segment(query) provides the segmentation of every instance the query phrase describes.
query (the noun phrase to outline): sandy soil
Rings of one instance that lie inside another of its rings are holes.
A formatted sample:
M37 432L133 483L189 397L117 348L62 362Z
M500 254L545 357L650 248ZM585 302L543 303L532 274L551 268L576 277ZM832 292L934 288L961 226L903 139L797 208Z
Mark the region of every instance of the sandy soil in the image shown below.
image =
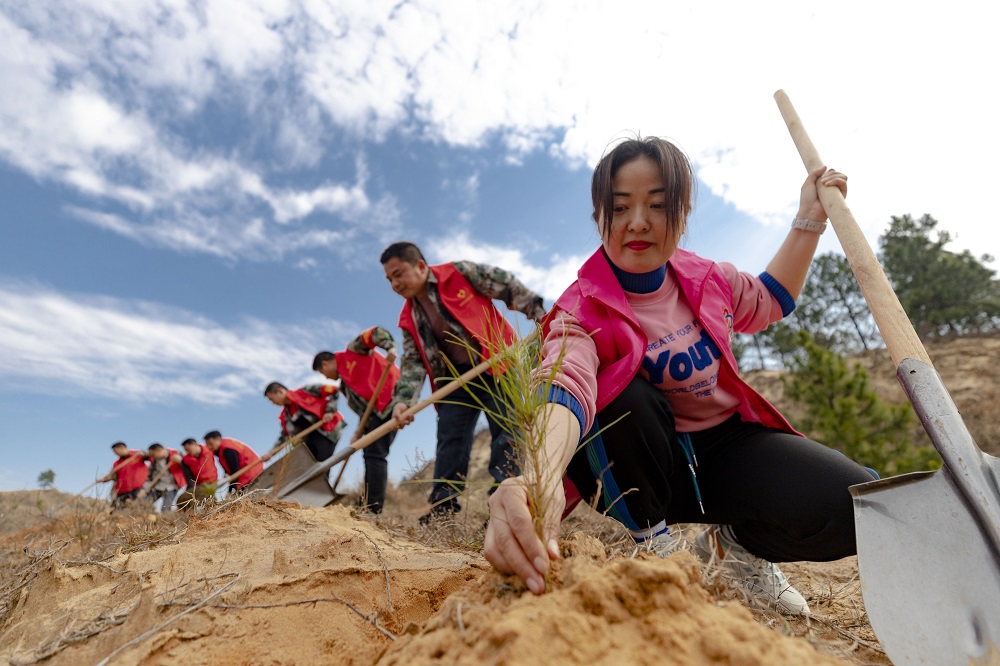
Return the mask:
M134 544L119 543L109 557L98 559L64 545L59 533L47 532L51 542L16 569L33 569L31 580L7 580L0 592L0 656L11 664L330 664L509 663L609 663L638 658L643 664L668 654L672 664L717 662L755 664L845 663L836 655L852 657L851 643L814 620L810 627L748 610L730 590L706 577L702 566L685 552L664 559L648 554L608 551L585 520L571 522L576 530L563 542L565 559L544 597L534 597L515 581L499 576L475 553L455 545L478 546L465 524L444 525L421 537L451 545L436 548L405 537L406 528L360 521L345 507L306 509L248 499L206 516L173 522L135 515L129 527L116 518L118 534L132 531ZM812 602L827 615L854 613L853 563L814 575L821 596ZM45 530L11 536L40 546ZM887 663L865 658L853 663Z

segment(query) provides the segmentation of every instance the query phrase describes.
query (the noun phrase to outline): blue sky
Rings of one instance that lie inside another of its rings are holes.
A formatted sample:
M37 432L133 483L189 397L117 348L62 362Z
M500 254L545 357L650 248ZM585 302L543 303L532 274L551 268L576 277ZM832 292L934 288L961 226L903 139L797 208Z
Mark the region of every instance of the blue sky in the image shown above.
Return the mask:
M270 379L298 385L321 379L308 368L315 351L339 348L369 325L395 326L401 300L388 289L377 258L384 245L403 238L419 243L433 262L468 258L509 268L551 304L599 242L589 220L589 171L609 143L630 131L671 137L689 153L700 172L699 196L686 247L753 272L763 269L786 232L804 173L770 95L785 87L824 158L851 177L849 203L872 243L895 213L933 214L958 237L956 249L1000 253L997 225L984 222L1000 138L992 80L1000 49L990 32L998 10L967 2L941 9L916 3L723 3L710 9L660 2L410 2L228 1L135 3L124 0L19 3L0 1L0 345L0 490L33 487L39 471L52 467L59 489L77 491L111 464L110 443L120 439L141 448L156 440L170 446L214 428L265 451L278 433L277 411L260 393ZM398 479L416 458L433 456L433 412L428 410L398 436L390 457L390 474ZM837 249L835 234L828 233L819 250ZM361 465L355 460L345 478L356 480Z

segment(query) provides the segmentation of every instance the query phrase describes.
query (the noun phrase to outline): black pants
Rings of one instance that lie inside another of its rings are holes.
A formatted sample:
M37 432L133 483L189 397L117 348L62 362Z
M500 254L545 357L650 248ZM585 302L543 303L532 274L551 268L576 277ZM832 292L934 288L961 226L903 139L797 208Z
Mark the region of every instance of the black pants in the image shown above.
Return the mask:
M458 510L457 497L467 477L475 426L484 405L491 436L491 455L488 470L496 484L516 474L519 467L515 459L511 437L490 413L506 413L504 402L496 398L497 391L495 379L489 373L485 373L462 388L457 390L438 404L437 442L434 472L435 479L429 499L431 503ZM459 366L455 369L462 374L473 366Z
M119 509L124 508L127 504L137 500L141 488L137 488L124 493L116 494L111 503L112 509Z
M638 376L616 399L597 415L597 423L609 423L621 418L576 453L567 472L586 502L597 495L597 507L623 523L629 530L640 531L662 523L710 523L731 525L740 544L753 554L771 561L828 561L856 554L852 498L847 487L873 480L872 474L840 453L814 441L757 424L743 422L737 414L712 429L689 434L697 461L696 473L705 513L701 513L686 456L678 441L672 409L662 393Z
M374 513L381 513L384 504L387 482L387 457L391 445L398 431L394 430L369 445L363 449L363 454L365 466L365 508ZM381 426L392 417L383 419L372 413L367 422L363 434L367 434Z
M324 434L317 430L309 433L305 438L304 442L314 457L317 462L329 459L333 454L337 441L332 441ZM315 423L317 419L304 416L301 410L291 422L297 432L301 432Z

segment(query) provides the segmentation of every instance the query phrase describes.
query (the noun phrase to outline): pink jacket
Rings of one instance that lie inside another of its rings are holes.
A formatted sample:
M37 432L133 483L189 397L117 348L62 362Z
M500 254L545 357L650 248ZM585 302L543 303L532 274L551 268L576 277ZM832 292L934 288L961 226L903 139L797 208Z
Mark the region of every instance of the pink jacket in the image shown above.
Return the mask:
M637 374L649 341L640 326L602 250L598 249L578 271L578 279L560 297L545 321L544 335L548 335L554 313L560 310L571 315L581 327L590 333L598 355L596 411L601 411L620 393ZM740 378L729 340L731 323L724 314L733 311L731 284L716 263L678 248L669 261L684 296L691 306L705 330L722 353L718 383L741 398L737 411L745 421L754 422L798 434L776 408ZM562 361L571 369L573 352L570 348ZM563 386L572 394L572 386Z

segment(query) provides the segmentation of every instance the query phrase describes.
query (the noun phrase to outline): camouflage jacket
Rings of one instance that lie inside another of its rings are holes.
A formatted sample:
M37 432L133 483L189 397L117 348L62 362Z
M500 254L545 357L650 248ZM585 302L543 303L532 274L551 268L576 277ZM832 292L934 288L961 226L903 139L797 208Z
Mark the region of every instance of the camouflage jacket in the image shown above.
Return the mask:
M333 414L338 411L338 392L335 387L327 384L314 384L300 387L306 392L319 397L328 396L324 413ZM334 430L328 431L321 428L317 431L325 436L333 443L337 443L345 426L343 421ZM293 435L301 431L292 422L293 417L289 405L283 408L287 426ZM296 416L300 416L311 425L317 421L314 415L304 410L297 410ZM276 441L273 448L280 446L289 439L289 434L282 431ZM329 387L336 389L331 393L324 393L323 389Z
M540 321L545 314L543 299L526 287L508 271L493 266L466 261L456 261L453 265L468 280L472 287L489 298L503 301L510 309L518 311L535 321ZM427 372L422 360L420 352L412 336L403 330L403 353L401 359L401 375L395 387L394 401L412 405L418 397ZM450 378L452 374L435 338L420 303L414 298L412 312L432 373L432 384L435 378ZM479 350L479 345L470 334L440 303L436 276L430 271L427 289L427 297L436 307L449 328L449 332L464 342L471 349Z

